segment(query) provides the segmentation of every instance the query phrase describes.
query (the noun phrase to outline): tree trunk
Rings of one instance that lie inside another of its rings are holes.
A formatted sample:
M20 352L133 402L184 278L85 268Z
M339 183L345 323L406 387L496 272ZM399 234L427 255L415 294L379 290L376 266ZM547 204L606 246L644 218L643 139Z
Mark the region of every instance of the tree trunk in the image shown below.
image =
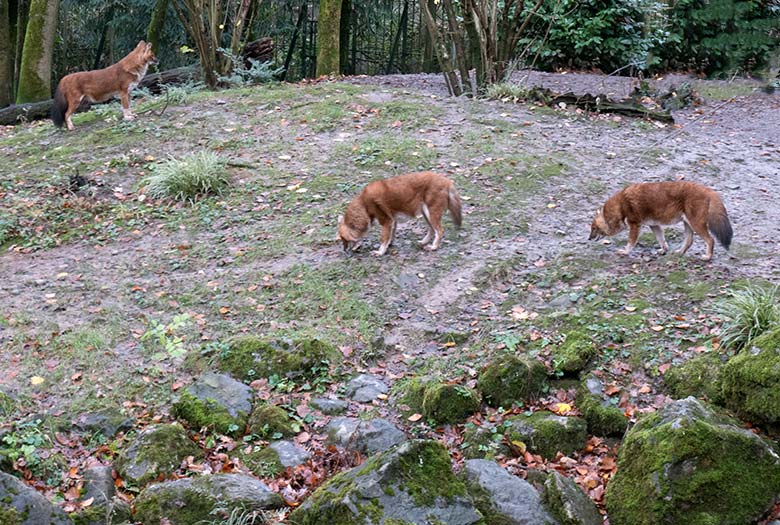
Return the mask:
M0 108L7 106L12 102L12 86L13 82L12 77L12 62L10 53L5 51L0 54ZM9 17L9 4L8 0L0 0L0 49L11 50L11 41Z
M151 19L147 31L147 42L152 43L152 49L155 54L158 52L160 39L164 26L169 4L169 0L156 0L152 13Z
M14 66L13 64L14 71L13 75L14 81L13 89L14 99L18 88L19 79L21 64L23 44L27 26L30 0L19 0L17 3L17 17L15 27Z
M340 66L342 74L352 74L349 62L349 51L350 35L352 24L352 0L342 0L340 22L340 34L339 38L340 58Z
M17 103L32 102L49 99L52 93L51 86L53 48L57 25L57 16L59 1L32 0L24 43L17 96Z
M333 74L338 75L340 72L340 28L341 6L342 0L321 0L320 4L317 28L317 59L316 76L329 75Z
M436 24L435 20L427 2L421 2L421 8L427 28L432 40L433 47L441 69L446 81L449 93L454 96L460 96L462 93L460 82L455 72L449 52L444 38Z
M435 69L436 60L434 52L434 38L425 23L425 17L424 13L421 13L422 21L422 29L424 45L423 56L423 72L430 73L434 71ZM427 9L432 15L435 14L437 5L434 0L421 0L421 2L427 2Z

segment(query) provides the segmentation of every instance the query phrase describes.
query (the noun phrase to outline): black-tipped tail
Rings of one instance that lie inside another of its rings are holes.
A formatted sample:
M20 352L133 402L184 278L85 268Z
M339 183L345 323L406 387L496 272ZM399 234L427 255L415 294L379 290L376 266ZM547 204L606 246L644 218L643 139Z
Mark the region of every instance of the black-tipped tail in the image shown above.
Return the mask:
M459 230L462 225L462 205L461 200L454 187L451 186L449 190L448 199L448 208L454 223Z
M721 201L711 204L708 220L708 227L711 232L725 249L729 251L733 236L733 231L724 205Z
M65 115L68 105L66 98L58 86L55 92L53 103L51 110L51 119L58 128L62 127L65 121Z

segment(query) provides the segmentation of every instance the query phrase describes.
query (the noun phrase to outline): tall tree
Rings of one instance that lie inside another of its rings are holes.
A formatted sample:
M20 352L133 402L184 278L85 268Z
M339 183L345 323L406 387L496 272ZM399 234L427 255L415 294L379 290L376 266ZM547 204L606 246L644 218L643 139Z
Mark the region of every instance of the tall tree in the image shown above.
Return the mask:
M335 74L340 74L340 37L341 29L340 24L342 0L320 0L319 15L317 25L317 61L316 76Z
M56 30L59 1L32 0L29 14L22 55L17 96L17 103L34 102L51 98L52 57Z
M24 39L26 32L29 10L30 0L19 0L16 3L16 19L13 32L15 36L14 53L13 91L15 95L18 88L19 77L21 65L22 53Z
M169 4L169 0L156 0L147 32L147 41L151 43L153 52L156 54L159 48L159 42L165 22Z
M4 107L10 104L12 100L12 86L13 82L12 77L12 69L13 65L11 53L5 51L0 54L0 107ZM8 0L0 0L0 48L6 50L12 50L11 42L9 13L9 4Z

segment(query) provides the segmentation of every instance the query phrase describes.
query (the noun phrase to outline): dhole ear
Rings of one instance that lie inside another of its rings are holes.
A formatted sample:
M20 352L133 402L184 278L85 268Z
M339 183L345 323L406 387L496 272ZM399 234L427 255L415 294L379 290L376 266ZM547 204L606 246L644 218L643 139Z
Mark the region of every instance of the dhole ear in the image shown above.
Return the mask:
M146 45L146 42L142 40L137 44L137 48L139 48Z

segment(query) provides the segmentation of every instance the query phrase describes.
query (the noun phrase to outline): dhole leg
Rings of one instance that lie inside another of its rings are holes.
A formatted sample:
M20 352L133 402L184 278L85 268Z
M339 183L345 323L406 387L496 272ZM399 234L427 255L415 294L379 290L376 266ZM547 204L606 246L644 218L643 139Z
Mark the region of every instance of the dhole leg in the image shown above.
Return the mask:
M667 253L668 249L668 244L666 243L663 229L659 226L655 225L650 227L654 234L660 247L660 254L663 255Z
M379 249L371 253L380 256L385 254L392 240L392 233L394 229L394 224L395 222L392 218L383 223L382 226L381 239L381 243Z
M80 104L80 99L75 101L67 99L67 108L64 116L67 128L70 131L74 130L75 128L71 119L72 114L77 110Z
M395 239L397 227L397 221L394 220L392 223L392 227L390 237L390 245L393 245Z
M424 202L421 207L421 212L424 219L426 223L427 229L426 235L420 240L420 245L424 247L429 244L434 236L434 230L431 224L430 213L427 206Z
M430 211L430 226L434 232L434 237L432 243L429 245L423 248L431 251L439 249L443 236L443 232L442 219L443 209L436 208L431 210Z
M686 219L683 221L685 230L685 238L683 244L677 253L682 255L689 249L692 244L693 240L693 229Z
M714 240L708 230L706 224L699 223L697 222L695 226L693 224L691 225L696 233L705 241L706 245L706 254L702 258L702 260L707 261L711 260L713 253L714 244Z
M130 109L130 97L128 91L120 91L120 100L123 111L124 119L127 120L132 120L136 117L132 113Z
M629 232L628 245L622 250L618 252L624 255L628 255L635 246L638 240L639 233L640 227L638 224L629 224Z

